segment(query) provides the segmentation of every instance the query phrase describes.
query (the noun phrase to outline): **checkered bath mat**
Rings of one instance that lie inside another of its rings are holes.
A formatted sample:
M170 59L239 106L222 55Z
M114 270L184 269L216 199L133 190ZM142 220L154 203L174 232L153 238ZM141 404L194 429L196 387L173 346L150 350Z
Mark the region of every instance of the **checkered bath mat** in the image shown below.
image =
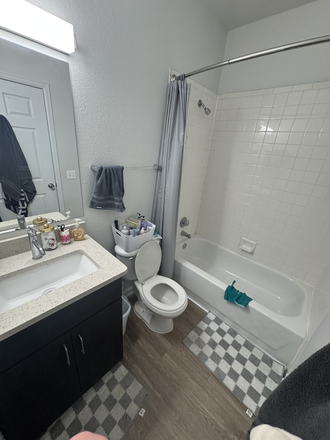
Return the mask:
M127 433L139 411L148 396L146 391L142 386L122 364L120 362L89 390L54 423L41 438L40 440L68 440L77 433L84 430L103 435L110 440L120 440Z
M199 360L204 363L217 378L249 409L256 415L264 401L278 385L282 379L284 367L273 360L259 349L240 335L219 318L209 312L208 314L189 334L183 341L183 342L192 353L196 355Z

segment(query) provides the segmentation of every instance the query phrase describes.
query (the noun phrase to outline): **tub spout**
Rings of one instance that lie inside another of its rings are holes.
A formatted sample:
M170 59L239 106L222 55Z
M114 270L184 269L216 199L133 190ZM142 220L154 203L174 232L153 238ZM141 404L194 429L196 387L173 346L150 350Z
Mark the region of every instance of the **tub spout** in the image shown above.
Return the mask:
M186 238L191 239L191 234L188 233L184 231L181 231L181 236L188 237Z

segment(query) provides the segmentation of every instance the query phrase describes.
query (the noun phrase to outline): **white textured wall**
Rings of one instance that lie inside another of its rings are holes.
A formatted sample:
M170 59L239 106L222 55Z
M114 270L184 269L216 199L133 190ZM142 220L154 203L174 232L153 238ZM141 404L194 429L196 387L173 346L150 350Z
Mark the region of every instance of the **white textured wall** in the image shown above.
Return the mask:
M223 58L226 33L212 13L198 0L181 0L157 1L147 0L129 1L97 0L93 1L79 0L33 0L31 2L74 24L79 48L69 59L73 92L82 183L85 217L90 235L110 251L114 250L110 226L116 216L116 212L93 210L88 207L93 184L93 174L89 168L91 164L121 164L125 166L152 165L157 163L164 111L166 87L170 67L185 72L216 62ZM154 170L126 169L125 174L125 201L127 215L139 211L150 217L156 176ZM212 71L199 77L200 83L217 92L221 71Z
M203 191L203 187L206 174L214 120L216 114L215 109L218 95L189 78L187 81L191 84L191 90L189 102L185 141L181 186L178 224L177 235L177 243L184 238L180 235L182 230L179 225L181 217L187 217L189 221L189 225L183 230L191 234L195 234L196 232L200 207ZM200 98L211 111L211 115L206 115L203 109L198 107L198 102Z
M197 233L233 251L253 259L314 286L329 262L330 256L330 227L329 223L330 199L330 82L324 82L297 86L236 93L219 96L217 112L202 199ZM252 255L240 250L239 245L241 236L257 242L256 252Z
M319 81L325 81L329 79L330 63L330 42L304 48L251 60L222 68L222 72L219 92L224 93L300 84ZM329 34L330 0L319 0L300 7L238 28L228 32L227 41L224 60L281 45Z

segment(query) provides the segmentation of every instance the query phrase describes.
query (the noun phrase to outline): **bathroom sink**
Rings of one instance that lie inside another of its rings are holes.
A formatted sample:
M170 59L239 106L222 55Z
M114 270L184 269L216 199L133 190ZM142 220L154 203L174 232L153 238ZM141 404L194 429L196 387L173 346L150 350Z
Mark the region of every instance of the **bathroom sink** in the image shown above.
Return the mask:
M3 277L0 281L0 314L38 297L81 278L98 270L98 266L83 253L74 253L67 256L49 261L47 264L40 264L26 270L16 272L8 277Z

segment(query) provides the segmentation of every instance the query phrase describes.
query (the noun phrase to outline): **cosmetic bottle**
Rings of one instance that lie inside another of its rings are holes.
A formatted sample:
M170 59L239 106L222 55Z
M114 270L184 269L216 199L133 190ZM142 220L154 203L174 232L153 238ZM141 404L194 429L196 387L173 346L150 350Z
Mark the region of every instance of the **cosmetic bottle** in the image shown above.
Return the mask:
M123 225L122 230L121 228L121 233L128 236L129 234L130 236L130 231L128 226L127 225Z
M62 224L59 228L61 243L64 245L70 244L71 242L70 230L67 227L66 229L64 224Z

